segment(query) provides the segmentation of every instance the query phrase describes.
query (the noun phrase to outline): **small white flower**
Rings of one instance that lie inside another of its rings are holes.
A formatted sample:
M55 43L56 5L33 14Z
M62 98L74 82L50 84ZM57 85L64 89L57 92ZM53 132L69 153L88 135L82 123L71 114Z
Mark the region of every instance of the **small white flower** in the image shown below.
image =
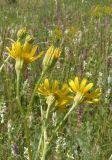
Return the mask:
M4 121L4 116L5 115L1 114L1 122L3 125Z
M6 104L4 103L0 103L0 111L1 123L4 123L4 117L6 110Z
M72 160L73 159L74 160L74 158L73 154L69 153L67 153L67 157Z
M70 70L73 71L74 71L74 68L72 66Z
M107 95L110 95L111 91L110 87L107 91Z
M10 120L9 119L7 125L8 133L10 133L14 128L12 126L12 121Z
M103 83L103 73L101 72L99 72L99 77L98 78L97 85L100 87L102 87Z
M86 76L89 77L93 76L92 75L92 73L90 72L86 72Z
M56 68L59 69L61 68L61 65L59 61L56 63Z
M83 64L83 68L85 69L87 65L87 63L84 59Z
M65 32L65 34L68 34L69 33L69 29L66 29Z
M24 157L28 160L29 160L28 152L28 148L24 147Z
M102 77L103 75L103 73L101 72L99 72L99 77Z
M68 55L70 51L70 48L69 47L65 47L65 54Z
M111 84L112 82L112 78L109 74L108 80L108 84Z
M50 31L48 32L50 37L51 37L53 33L52 30L48 30Z
M53 126L56 126L57 122L57 113L55 112L53 112L52 116L52 120L53 124L52 122Z

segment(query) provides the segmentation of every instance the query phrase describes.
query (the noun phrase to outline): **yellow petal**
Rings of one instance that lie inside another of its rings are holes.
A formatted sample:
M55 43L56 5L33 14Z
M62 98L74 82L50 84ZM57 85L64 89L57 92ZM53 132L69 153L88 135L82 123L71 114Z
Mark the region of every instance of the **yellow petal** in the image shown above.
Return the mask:
M9 53L10 55L11 53L11 51L7 46L6 49Z
M20 42L16 42L15 45L15 55L16 57L19 56L17 57L22 57L22 47Z
M92 101L94 102L99 102L100 99L97 99L97 98Z
M47 51L47 53L45 53L49 56L51 56L52 55L54 51L54 47L52 45Z
M85 103L91 104L95 103L94 102L90 100L86 100L88 101L85 101Z
M12 50L15 50L16 46L16 44L17 42L13 43L12 44Z
M99 99L92 99L85 101L86 103L90 104L99 102Z
M84 89L83 92L84 94L88 92L93 86L93 83L89 83Z
M42 56L44 52L43 51L41 52L36 56L31 58L31 62L32 62L38 59Z
M70 96L63 96L65 97L60 97L61 101L63 100L67 100L65 101L70 102L74 100L74 97Z
M69 91L69 89L67 84L64 84L61 91L65 96Z
M45 79L44 83L40 84L40 85L37 91L38 93L45 96L49 96L50 94L49 83L48 79Z
M40 88L38 89L38 93L44 96L49 96L49 93L46 91Z
M102 92L100 88L97 88L95 91L95 92L97 95L101 95Z
M45 79L44 84L47 89L51 88L50 87L49 84L49 80L47 79Z
M56 58L60 57L61 51L60 52L59 48L56 48L54 51L55 55L54 53L55 58Z
M7 47L6 48L6 49L9 53L10 56L15 59L17 57L14 56L14 52Z
M58 81L56 79L53 83L52 87L52 91L57 91L58 89Z
M98 97L101 95L101 91L98 87L96 90L92 92L87 94L86 96L89 98L93 98Z
M36 47L33 47L30 54L32 55L30 56L34 56L35 52L36 53L38 46L34 46Z
M29 53L31 49L31 44L30 44L27 42L26 41L23 45L23 52L25 52Z
M84 92L83 91L83 89L84 89L87 82L87 79L83 79L80 85L80 91Z
M74 79L75 85L78 91L80 89L79 86L79 81L78 77L75 77L75 81Z
M74 92L77 92L77 89L75 84L73 80L70 79L69 82L69 84L71 88Z

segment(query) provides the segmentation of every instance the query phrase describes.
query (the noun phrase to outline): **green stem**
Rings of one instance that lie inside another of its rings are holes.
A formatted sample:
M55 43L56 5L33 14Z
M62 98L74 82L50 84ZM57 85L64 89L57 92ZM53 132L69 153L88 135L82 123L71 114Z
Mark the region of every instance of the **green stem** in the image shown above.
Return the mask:
M18 106L22 116L25 130L25 134L27 146L28 149L29 159L32 160L32 156L30 144L30 135L29 128L27 124L27 119L25 118L25 114L23 108L21 104L20 97L20 91L19 93L20 85L20 79L21 71L18 71L17 73L17 77L16 92L16 98Z
M38 146L36 153L35 160L37 160L38 154L39 156L39 151L42 143L43 133L42 131L41 135Z
M52 135L49 140L48 144L49 146L52 140L53 140L54 136L56 136L57 131L58 131L63 124L67 119L70 114L71 114L75 107L77 107L77 106L79 103L79 101L78 101L74 102L74 103L70 109L66 114L63 119L58 125L54 131ZM47 148L47 152L48 150L50 148Z
M48 145L49 145L56 134L57 132L60 128L71 113L78 104L78 100L77 102L75 102L71 108L67 113L63 119L56 128L53 134L49 140L48 142L47 135L47 124L49 115L50 109L52 105L48 105L48 108L46 113L46 117L43 128L41 136L41 142L39 143L39 147L41 144L40 143L42 142L42 138L44 135L44 146L41 160L45 160L46 156L47 153L49 148L48 149ZM38 150L36 154L37 154L39 150Z
M37 160L37 157L39 157L39 153L42 142L43 134L43 126L42 124L41 131L41 136L39 141L37 150L35 156L35 160ZM41 105L40 109L41 107L41 120L43 123L43 110Z
M20 101L20 96L19 92L20 86L20 71L18 71L17 76L16 90L16 100L20 111L22 116L24 116L24 111Z
M39 79L36 84L33 92L27 109L26 117L29 117L30 111L31 113L32 105L34 100L35 94L40 83L45 73L43 71Z
M41 160L45 160L46 156L48 143L47 136L47 124L49 116L50 110L51 107L53 103L49 103L48 106L46 113L45 120L43 127L42 134L44 137L44 146Z
M41 160L45 160L46 156L48 143L47 140L47 129L48 128L44 127L44 146Z
M30 143L30 132L29 128L27 124L28 124L27 121L28 120L24 118L24 123L25 131L26 141L28 150L29 160L32 160L32 153Z
M37 158L39 155L39 151L42 144L42 139L44 136L44 146L42 155L42 159L44 160L46 155L47 145L48 141L47 143L47 130L46 132L47 128L47 125L50 111L52 104L53 106L54 99L53 97L50 103L49 102L47 109L45 117L45 121L43 121L43 113L41 110L42 115L41 113L42 117L42 120L43 122L41 135L40 140L38 146L38 148L36 152L35 160L37 160Z
M0 69L0 73L7 62L9 60L10 56L8 56L1 66Z

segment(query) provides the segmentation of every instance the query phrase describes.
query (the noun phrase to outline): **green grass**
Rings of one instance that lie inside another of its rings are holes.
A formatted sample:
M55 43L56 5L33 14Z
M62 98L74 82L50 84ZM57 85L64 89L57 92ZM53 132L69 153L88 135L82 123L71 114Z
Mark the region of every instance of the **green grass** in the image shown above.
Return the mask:
M10 41L6 39L9 38L16 39L16 34L19 28L26 26L35 37L36 42L38 43L41 49L45 51L51 45L60 46L62 50L62 56L57 63L52 72L45 76L52 80L57 79L62 83L67 82L69 78L73 78L76 74L82 77L87 77L90 81L94 82L95 86L100 86L102 89L102 96L99 104L85 106L82 117L78 116L78 111L73 113L68 119L64 128L57 134L56 141L52 144L52 148L49 152L48 156L46 160L108 160L112 153L112 99L111 101L112 91L111 89L112 85L112 30L112 14L107 14L99 17L95 16L91 16L91 9L98 5L105 6L112 6L111 0L87 0L83 2L80 0L35 0L29 1L20 0L16 3L8 3L1 0L0 5L0 64L1 66L6 57L6 46L10 46ZM21 117L16 104L15 97L16 74L14 67L14 62L11 58L0 74L0 115L1 119L0 128L0 160L26 160L24 150L25 144L24 133L22 129ZM41 60L35 62L27 67L24 77L24 83L21 88L22 102L25 106L28 104L32 91L34 87L34 83L41 73L41 65L42 57ZM37 144L39 140L39 134L41 122L40 121L40 114L39 110L40 104L36 95L35 99L35 103L33 107L31 128L32 136L32 146L33 154L35 154L37 148ZM15 150L15 155L11 152ZM57 119L57 114L55 118Z

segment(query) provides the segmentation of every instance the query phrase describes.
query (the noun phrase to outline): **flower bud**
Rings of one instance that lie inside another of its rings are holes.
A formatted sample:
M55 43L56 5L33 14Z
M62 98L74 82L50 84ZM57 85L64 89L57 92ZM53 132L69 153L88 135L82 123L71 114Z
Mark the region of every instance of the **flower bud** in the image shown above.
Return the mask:
M54 46L51 46L47 51L43 60L43 71L49 70L52 69L52 68L55 64L57 60L60 56L61 54L61 52L59 48L55 48Z
M25 29L27 28L23 28L19 30L17 34L18 40L20 40L20 41L26 37L27 30Z
M34 41L34 37L32 35L28 35L25 40L27 42L30 44L32 44Z

